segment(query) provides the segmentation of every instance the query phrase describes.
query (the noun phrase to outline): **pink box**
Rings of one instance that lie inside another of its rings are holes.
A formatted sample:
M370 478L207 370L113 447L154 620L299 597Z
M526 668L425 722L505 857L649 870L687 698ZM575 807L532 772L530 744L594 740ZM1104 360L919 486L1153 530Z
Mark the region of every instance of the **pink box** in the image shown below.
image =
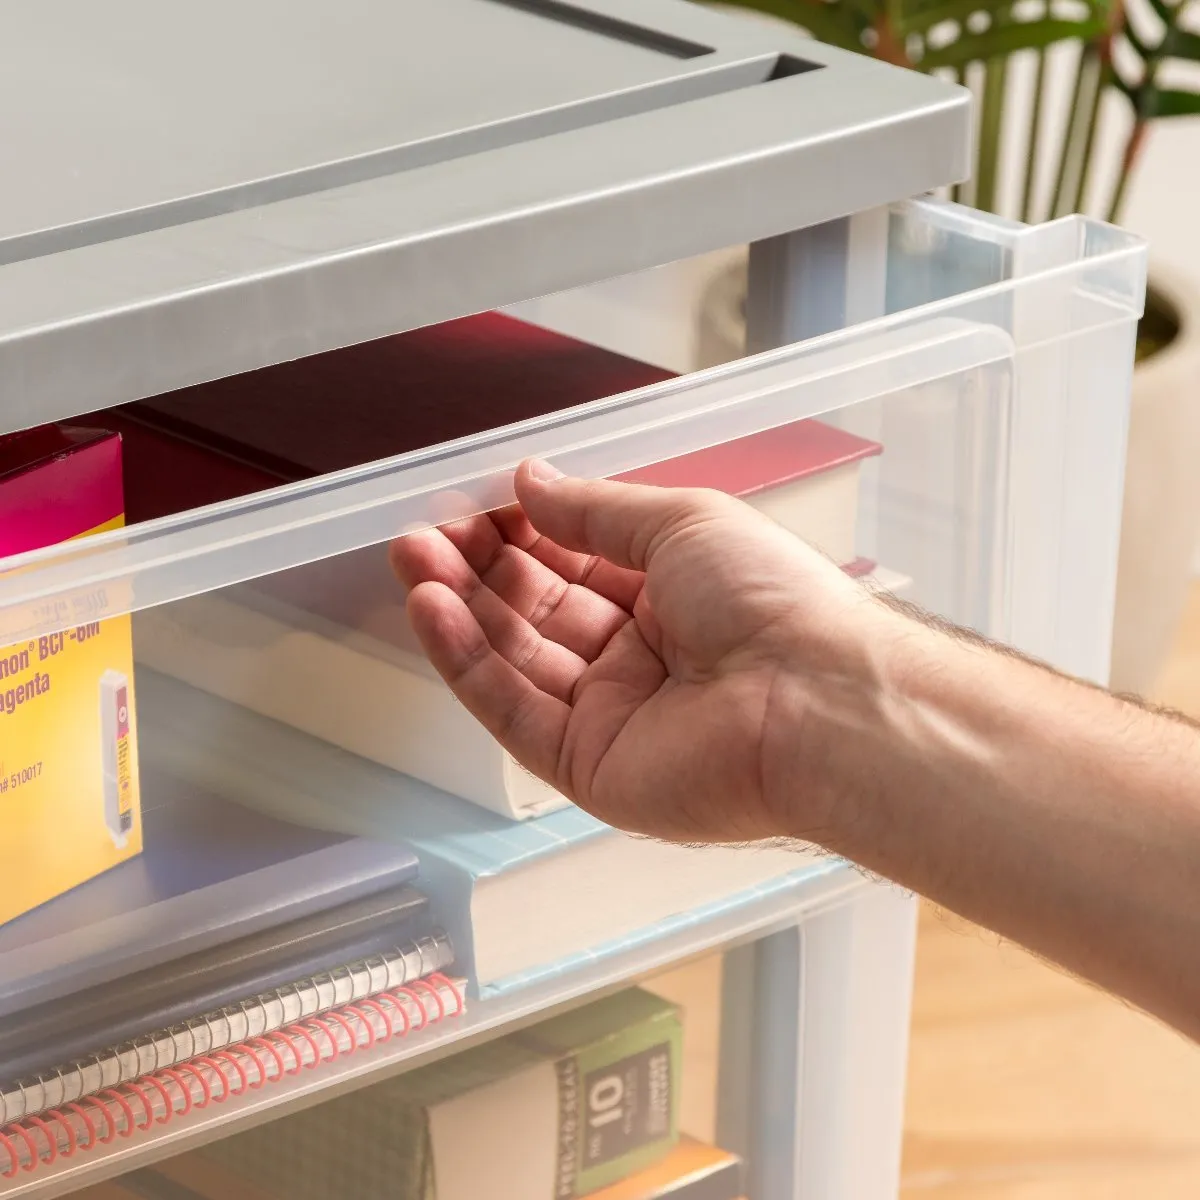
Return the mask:
M84 428L50 425L0 437L0 559L121 525L124 514L120 435Z

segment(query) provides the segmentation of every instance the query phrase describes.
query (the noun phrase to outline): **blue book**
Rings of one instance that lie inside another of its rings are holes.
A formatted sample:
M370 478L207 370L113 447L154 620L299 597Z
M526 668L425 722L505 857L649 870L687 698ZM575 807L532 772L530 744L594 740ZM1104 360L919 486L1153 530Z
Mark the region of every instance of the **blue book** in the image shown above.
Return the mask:
M621 834L574 807L518 823L211 695L147 671L139 674L139 695L162 695L162 703L143 704L143 753L162 757L173 772L277 819L407 847L419 859L419 885L455 948L457 966L479 996L505 993L647 940L795 882L798 875L814 876L837 868L838 863L779 847L681 847Z

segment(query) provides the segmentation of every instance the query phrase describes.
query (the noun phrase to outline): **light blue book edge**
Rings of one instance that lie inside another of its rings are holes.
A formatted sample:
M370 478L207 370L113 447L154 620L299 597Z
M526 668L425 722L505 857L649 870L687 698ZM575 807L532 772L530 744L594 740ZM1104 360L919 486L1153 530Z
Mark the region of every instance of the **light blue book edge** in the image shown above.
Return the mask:
M714 902L644 927L627 936L602 943L588 950L522 973L507 976L478 989L481 998L500 997L547 981L664 939L677 933L733 913L746 906L796 888L799 884L812 881L833 873L854 869L845 861L831 857L810 863L795 871L778 876L765 883L730 895Z
M470 910L474 887L481 878L499 875L593 838L613 835L611 828L577 808L566 808L526 822L515 822L246 709L141 667L137 677L141 752L147 761L275 818L379 841L408 845L420 860L419 886L430 898L437 921L448 931L456 952L456 967L468 977L477 996L501 996L635 948L845 867L838 859L807 860L797 870L571 956L477 987Z

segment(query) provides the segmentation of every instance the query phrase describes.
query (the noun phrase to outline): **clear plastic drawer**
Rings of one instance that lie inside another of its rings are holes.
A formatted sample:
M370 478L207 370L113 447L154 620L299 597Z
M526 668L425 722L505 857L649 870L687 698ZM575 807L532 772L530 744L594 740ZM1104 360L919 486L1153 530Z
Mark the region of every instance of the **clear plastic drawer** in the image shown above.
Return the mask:
M0 1177L11 1152L15 1178L0 1180L0 1196L58 1190L215 1136L216 1129L450 1048L700 951L756 938L797 913L844 899L863 885L839 864L783 851L694 851L623 840L518 771L448 697L408 634L386 546L408 532L511 504L514 466L533 455L583 477L628 475L730 488L883 589L1094 679L1106 673L1130 375L1144 288L1144 248L1123 232L1076 218L1030 229L931 201L899 205L890 213L886 314L867 323L738 361L277 487L230 487L227 498L5 560L0 579L0 806L9 811L0 874L26 888L32 902L0 930ZM553 930L531 920L579 876L619 862L624 875L620 902L572 905ZM289 1074L277 1032L322 1019L339 1051L300 1078ZM68 834L50 806L27 813L21 794L51 796L68 757L96 799ZM121 1097L108 1106L136 1135L76 1152L91 1120L71 1107L97 1089ZM39 728L37 746L8 733L40 712L78 715L86 734ZM52 899L37 890L86 868L62 847L83 845L105 869ZM381 995L415 1032L402 1050L382 1045ZM251 1073L220 1108L198 1103L229 1070ZM132 639L132 660L95 655L102 633ZM42 1164L23 1171L34 1146Z

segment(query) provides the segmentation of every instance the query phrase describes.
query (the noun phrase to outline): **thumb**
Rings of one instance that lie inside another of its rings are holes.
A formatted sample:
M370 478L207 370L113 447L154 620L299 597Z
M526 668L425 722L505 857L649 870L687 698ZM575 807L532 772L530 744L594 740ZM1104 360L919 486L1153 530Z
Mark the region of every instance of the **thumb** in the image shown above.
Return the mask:
M624 568L645 572L655 552L670 535L698 518L719 499L718 494L696 489L666 488L604 480L586 480L565 476L543 460L532 459L520 464L515 479L516 495L535 530L565 548L597 556Z

